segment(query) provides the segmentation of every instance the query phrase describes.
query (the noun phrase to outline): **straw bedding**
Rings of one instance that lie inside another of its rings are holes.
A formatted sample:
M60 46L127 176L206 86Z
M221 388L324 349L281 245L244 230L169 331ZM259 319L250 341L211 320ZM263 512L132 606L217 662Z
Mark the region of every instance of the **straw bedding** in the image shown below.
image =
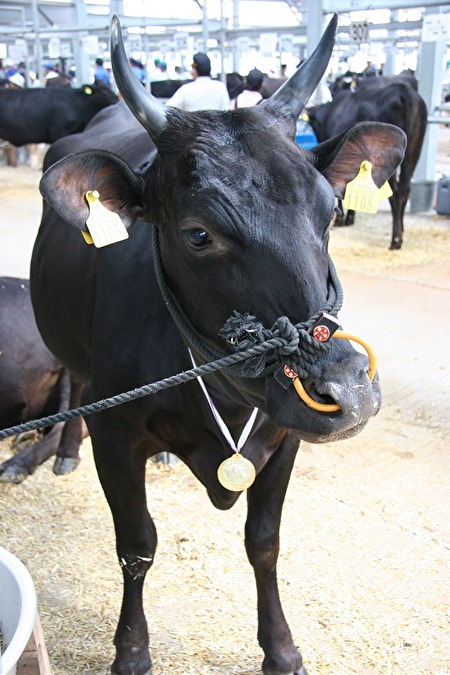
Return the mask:
M385 438L366 431L356 439L329 446L306 446L299 456L287 498L282 527L282 550L279 567L280 590L296 643L301 646L310 673L394 673L450 673L448 583L450 538L444 538L446 519L442 512L446 491L439 464L406 456L392 459L391 435L384 430ZM260 673L261 656L256 639L254 580L242 546L245 503L243 498L231 512L218 512L210 505L203 490L181 463L170 467L149 463L147 473L149 507L159 531L158 555L145 585L145 606L151 636L155 675L166 673L198 675ZM112 520L96 478L89 441L85 441L80 469L65 478L55 477L48 462L22 485L0 487L0 528L3 544L23 560L34 578L39 596L39 608L54 675L105 674L113 657L112 641L120 603L121 576L115 557ZM417 443L426 443L427 428L414 428ZM444 438L437 438L437 457L444 451ZM411 484L414 492L423 487L421 498L411 500ZM375 459L372 444L374 436L378 440Z

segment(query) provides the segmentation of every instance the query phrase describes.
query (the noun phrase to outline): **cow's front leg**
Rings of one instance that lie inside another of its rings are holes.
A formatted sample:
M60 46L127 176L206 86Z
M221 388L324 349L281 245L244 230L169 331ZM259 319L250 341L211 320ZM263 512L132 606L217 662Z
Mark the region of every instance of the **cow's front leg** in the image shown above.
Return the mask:
M248 557L255 573L258 601L258 640L265 654L262 667L264 675L306 675L301 655L293 643L292 636L283 612L279 596L276 567L279 551L279 534L281 515L286 491L299 443L293 435L288 434L258 477L253 486L248 491L248 514L245 531L246 548Z
M120 617L114 640L116 656L110 671L115 675L151 675L152 667L149 652L148 630L143 608L142 593L145 576L152 564L157 544L156 528L146 508L145 479L146 455L132 436L128 433L113 427L107 414L92 416L88 426L91 434L95 460L100 480L112 513L116 535L116 548L123 575L123 596Z

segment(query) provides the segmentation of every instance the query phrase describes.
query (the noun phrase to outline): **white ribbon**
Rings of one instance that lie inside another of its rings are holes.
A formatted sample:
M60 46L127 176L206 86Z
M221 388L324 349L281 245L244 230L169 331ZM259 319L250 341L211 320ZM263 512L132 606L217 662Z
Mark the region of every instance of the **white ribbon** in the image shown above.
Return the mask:
M216 421L222 433L230 446L235 453L239 453L249 436L253 427L258 411L256 407L252 411L236 444L226 424L222 418L208 392L205 384L201 376L199 374L197 378ZM194 358L190 349L189 352L193 366L197 367Z

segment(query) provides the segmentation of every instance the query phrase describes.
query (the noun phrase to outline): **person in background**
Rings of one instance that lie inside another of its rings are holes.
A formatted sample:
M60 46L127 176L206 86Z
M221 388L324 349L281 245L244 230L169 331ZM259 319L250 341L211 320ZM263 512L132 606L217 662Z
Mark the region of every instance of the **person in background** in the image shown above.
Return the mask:
M94 83L109 86L111 85L111 79L109 74L104 65L103 59L99 57L95 60Z
M16 68L11 58L5 58L3 62L4 72L4 76L7 80L12 75L13 75L18 72L17 66Z
M64 73L60 72L59 66L55 66L51 63L47 63L44 67L44 86L47 87L72 88L72 81L70 77Z
M168 78L167 67L167 63L164 61L160 61L159 65L160 75L160 79L163 80L170 79Z
M52 79L54 79L58 77L58 73L56 73L54 67L52 63L46 63L43 67L43 74L44 86L47 86L47 82Z
M156 68L149 74L148 78L150 82L160 81L169 79L167 71L167 63L164 61L155 59Z
M7 79L8 83L8 87L14 89L24 89L26 86L25 77L18 72L17 72L8 77Z
M133 72L142 84L145 86L146 80L144 68L143 64L139 61L133 58L130 58L129 60L131 68Z
M280 78L284 79L288 79L287 78L286 72L287 66L286 64L282 64L280 68Z
M18 149L12 144L7 141L0 140L0 148L4 150L6 155L7 165L13 167L18 167ZM6 87L9 89L20 90L24 89L26 85L25 78L17 71L11 74L6 80Z
M361 76L364 77L372 77L377 76L377 72L378 72L376 67L370 60L366 62L368 63L367 64L363 71L361 72Z
M209 109L226 110L230 110L230 101L227 89L223 82L211 78L211 63L209 57L204 53L200 52L194 55L192 65L193 81L182 85L167 102L167 105L189 111L193 111Z
M232 108L235 109L245 107L250 107L258 104L263 98L260 92L264 77L263 73L257 69L252 69L245 79L245 90L235 98L232 104Z
M183 72L181 66L175 66L174 69L174 75L172 79L180 80L185 79L183 75Z

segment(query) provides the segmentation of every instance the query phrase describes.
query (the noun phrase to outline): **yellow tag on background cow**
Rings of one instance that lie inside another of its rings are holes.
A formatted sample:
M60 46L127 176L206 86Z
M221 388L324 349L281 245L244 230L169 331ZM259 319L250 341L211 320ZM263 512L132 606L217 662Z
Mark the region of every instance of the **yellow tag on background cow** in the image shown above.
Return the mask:
M349 182L346 187L343 203L344 208L373 214L377 212L379 200L379 191L374 182L372 176L372 163L366 160L361 163L358 174L355 179Z
M96 191L87 191L86 197L89 207L90 214L86 222L91 239L96 247L101 247L127 239L129 235L118 214L108 210L104 207L99 198L99 193ZM83 235L88 243L88 239L83 231Z
M379 201L381 201L384 199L389 198L391 197L393 193L391 188L388 182L387 181L380 187L379 192Z

